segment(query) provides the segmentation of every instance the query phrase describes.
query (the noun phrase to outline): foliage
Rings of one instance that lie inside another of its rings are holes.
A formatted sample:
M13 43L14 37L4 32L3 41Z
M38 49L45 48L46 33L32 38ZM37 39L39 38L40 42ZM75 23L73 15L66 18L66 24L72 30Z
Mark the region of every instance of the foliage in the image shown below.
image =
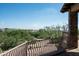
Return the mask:
M51 39L54 43L59 41L61 39L58 39L62 37L62 32L61 28L64 28L60 26L52 26L50 27L45 27L44 29L34 30L27 30L15 29L4 28L6 29L0 29L0 50L3 51L7 50L16 46L26 41L33 40L34 38L45 39Z

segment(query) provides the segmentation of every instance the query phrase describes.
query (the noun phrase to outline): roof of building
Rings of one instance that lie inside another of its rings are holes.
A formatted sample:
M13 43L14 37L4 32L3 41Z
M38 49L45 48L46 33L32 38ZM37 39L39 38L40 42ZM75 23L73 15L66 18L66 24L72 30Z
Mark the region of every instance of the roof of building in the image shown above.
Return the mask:
M76 3L64 3L64 4L61 9L60 11L63 13L69 10L67 9L70 9L71 7L72 6Z

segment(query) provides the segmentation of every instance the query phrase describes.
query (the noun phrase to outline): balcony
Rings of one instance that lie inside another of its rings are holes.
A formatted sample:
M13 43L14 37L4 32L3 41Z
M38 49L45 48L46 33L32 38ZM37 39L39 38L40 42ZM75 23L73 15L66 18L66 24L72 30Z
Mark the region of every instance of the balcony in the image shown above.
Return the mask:
M66 49L67 45L66 46L67 42L66 42L68 37L67 33L64 33L62 38L61 39L63 40L58 42L60 43L53 43L52 40L48 39L44 40L45 39L38 39L30 41L27 42L27 41L9 50L5 51L4 52L0 54L0 56L75 56L79 55L79 48L68 50ZM78 41L79 43L79 40ZM79 47L79 44L78 45Z
M53 42L49 39L45 40L41 39L38 39L33 41L27 42L27 41L21 44L20 45L13 48L0 54L0 56L50 56L55 55L59 53L64 51L64 49L63 48L59 48L55 45L57 44L51 43Z

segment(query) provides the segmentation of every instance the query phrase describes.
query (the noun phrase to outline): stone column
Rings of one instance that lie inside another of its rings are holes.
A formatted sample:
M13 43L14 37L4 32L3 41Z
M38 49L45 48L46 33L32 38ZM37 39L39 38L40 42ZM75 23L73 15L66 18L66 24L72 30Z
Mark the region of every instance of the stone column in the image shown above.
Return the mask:
M78 35L77 37L78 33L78 13L76 12L69 12L69 30L68 39L67 43L68 41L67 45L68 49L73 49L78 47Z

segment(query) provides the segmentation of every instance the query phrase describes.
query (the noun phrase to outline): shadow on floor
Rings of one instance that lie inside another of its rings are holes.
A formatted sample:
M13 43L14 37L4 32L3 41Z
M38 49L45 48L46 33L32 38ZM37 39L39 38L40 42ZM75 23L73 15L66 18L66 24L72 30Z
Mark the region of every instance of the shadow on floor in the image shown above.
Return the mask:
M79 56L79 52L69 52L63 51L65 52L61 52L57 54L53 55L54 56Z
M40 55L41 56L52 56L59 55L61 53L65 52L65 50L61 49L62 50L54 51L47 53Z
M52 52L41 55L39 56L79 56L79 52L69 52L63 51L59 52L55 51L56 52Z
M79 52L64 52L60 53L53 56L79 56Z

